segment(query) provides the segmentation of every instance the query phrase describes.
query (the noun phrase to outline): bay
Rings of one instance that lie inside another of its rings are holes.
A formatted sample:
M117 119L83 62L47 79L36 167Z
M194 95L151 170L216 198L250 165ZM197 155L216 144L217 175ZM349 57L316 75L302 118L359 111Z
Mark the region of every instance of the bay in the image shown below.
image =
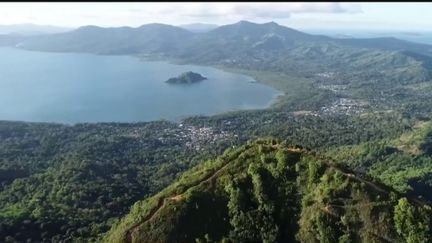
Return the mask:
M259 109L268 107L281 92L270 87L255 82L251 77L227 72L210 67L190 65L177 65L159 61L143 61L131 56L109 56L75 53L52 53L28 51L14 48L0 48L0 120L71 123L86 122L129 122L150 121L164 119L175 121L193 115L210 115L230 111L248 109ZM192 71L201 74L209 79L190 85L170 85L164 82L169 78L174 77L186 71Z

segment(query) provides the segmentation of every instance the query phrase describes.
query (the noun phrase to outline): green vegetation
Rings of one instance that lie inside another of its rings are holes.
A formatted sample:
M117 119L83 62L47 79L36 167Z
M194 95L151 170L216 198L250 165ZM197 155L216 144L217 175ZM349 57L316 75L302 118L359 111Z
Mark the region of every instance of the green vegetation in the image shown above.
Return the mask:
M432 232L431 229L431 221L430 206L424 208L420 207L415 207L409 203L406 198L401 198L398 203L395 207L394 215L394 219L396 227L398 233L403 236L404 240L408 243L425 243L430 241Z
M136 203L129 214L119 222L114 225L103 241L108 242L215 242L359 242L401 242L406 239L410 242L428 242L432 225L430 219L431 208L416 201L407 199L391 189L381 184L362 177L326 159L312 154L298 147L292 147L274 140L257 140L234 150L229 150L213 161L208 161L184 173L182 177L164 190L152 197ZM415 220L414 216L419 216L420 221ZM414 236L413 232L420 232Z
M402 134L398 138L392 139L386 139L363 143L358 145L348 146L342 146L328 151L327 155L332 157L337 160L343 161L357 170L366 172L376 178L378 178L388 185L393 187L399 191L413 195L420 196L432 200L431 188L429 183L426 178L430 176L432 169L432 158L429 150L431 146L430 137L432 130L432 122L422 122L415 125L413 129Z
M37 36L19 40L25 48L36 50L86 52L102 54L129 54L145 57L214 66L252 76L258 81L275 87L285 94L269 109L231 112L208 117L189 117L178 123L163 121L140 123L103 123L67 125L0 121L0 242L177 242L369 242L431 242L431 210L428 205L432 200L432 88L430 46L392 39L342 40L310 35L271 23L255 24L243 21L204 33L193 33L171 26L155 24L134 28L103 28L88 26L71 32L47 36ZM14 38L1 37L0 44L15 45ZM269 137L274 139L247 142Z
M185 129L180 131L177 124L165 122L156 122L137 124L80 124L75 126L35 123L0 122L0 176L1 183L0 200L0 241L4 241L7 236L20 242L31 241L51 241L72 240L90 242L95 240L108 229L115 220L126 213L135 201L159 191L177 177L179 173L191 167L203 158L219 154L231 143L223 139L213 142L204 137L192 145L201 146L202 150L197 151L194 147L189 147L185 144L195 138ZM185 138L172 137L172 133L182 132L186 133Z
M319 150L346 144L353 144L390 137L399 137L411 123L407 120L405 125L400 123L401 116L396 113L386 113L379 116L342 116L336 117L294 116L290 112L262 111L239 112L211 117L198 117L186 119L182 124L167 122L154 122L130 124L112 123L66 125L39 123L0 122L0 175L8 175L0 177L2 189L0 196L1 235L21 241L59 241L67 239L76 242L97 242L118 218L127 213L133 203L156 193L169 184L185 171L201 161L219 155L228 147L241 145L250 139L266 136L272 136ZM199 131L205 128L211 128L210 133ZM338 130L332 131L334 124L339 124Z
M183 73L177 77L171 78L166 81L167 83L172 84L190 84L199 82L208 79L197 73L191 72L190 71L188 72Z

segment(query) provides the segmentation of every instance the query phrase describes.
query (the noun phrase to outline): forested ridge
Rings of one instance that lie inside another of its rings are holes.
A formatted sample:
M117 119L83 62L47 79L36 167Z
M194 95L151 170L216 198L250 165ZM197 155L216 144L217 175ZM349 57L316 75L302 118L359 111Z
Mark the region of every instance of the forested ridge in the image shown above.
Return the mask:
M314 154L297 146L290 146L274 140L258 140L236 149L226 151L223 156L199 165L187 172L177 181L156 195L144 201L135 203L130 213L112 228L103 242L291 242L295 241L308 242L430 242L432 233L431 208L429 202L405 195L364 175L360 175L328 158Z

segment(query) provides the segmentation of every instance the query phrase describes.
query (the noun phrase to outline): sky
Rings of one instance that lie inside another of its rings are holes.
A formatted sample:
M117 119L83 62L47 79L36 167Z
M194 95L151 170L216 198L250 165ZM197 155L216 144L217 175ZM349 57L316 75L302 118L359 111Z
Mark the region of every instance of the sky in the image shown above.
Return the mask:
M174 25L179 25L193 23L204 23L221 25L233 23L242 20L246 20L260 23L273 21L292 28L303 29L340 29L363 30L412 31L430 31L432 22L432 3L423 2L413 3L385 3L359 2L355 3L333 2L283 3L279 2L269 3L254 2L250 3L217 2L207 3L201 2L166 3L109 2L105 3L95 2L59 2L55 3L31 2L8 3L2 2L0 6L0 25L28 23L69 27L77 27L87 25L95 25L106 27L128 26L135 27L150 23L162 23Z

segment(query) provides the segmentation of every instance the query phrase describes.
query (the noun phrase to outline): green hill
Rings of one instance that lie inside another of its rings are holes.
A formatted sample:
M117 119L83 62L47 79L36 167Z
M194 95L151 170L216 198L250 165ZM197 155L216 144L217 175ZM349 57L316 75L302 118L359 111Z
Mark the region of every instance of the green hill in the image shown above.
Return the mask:
M430 180L432 168L432 155L431 151L432 145L432 122L420 122L414 126L412 130L402 134L400 137L393 139L386 139L349 146L342 146L335 149L331 149L326 153L339 161L343 161L356 170L364 171L376 178L378 178L384 183L395 188L400 192L407 193L411 195L420 196L428 200L432 200L432 181Z
M404 118L398 113L378 113L374 116L322 116L300 116L268 110L238 112L208 117L197 117L184 120L182 124L164 121L137 123L105 123L68 125L44 123L10 122L0 120L0 242L98 242L116 220L127 214L135 202L154 195L177 179L183 172L204 161L222 154L225 149L234 145L239 146L252 139L270 136L318 150L325 150L332 147L398 137L412 124L407 121L400 123Z
M380 183L355 173L323 157L318 156L298 147L291 147L273 140L259 140L235 149L230 149L217 159L203 163L187 172L177 181L154 196L134 204L129 214L113 226L103 241L108 243L185 242L369 242L430 242L431 232L431 207L425 203L414 198L407 197Z

